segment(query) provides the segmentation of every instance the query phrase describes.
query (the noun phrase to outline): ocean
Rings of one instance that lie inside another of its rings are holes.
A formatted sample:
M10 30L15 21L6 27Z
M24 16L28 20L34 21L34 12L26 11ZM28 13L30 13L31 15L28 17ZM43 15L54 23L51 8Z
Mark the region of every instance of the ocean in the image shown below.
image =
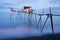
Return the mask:
M37 15L35 17L35 14L21 13L13 12L13 13L10 17L11 12L9 11L3 11L5 12L0 11L0 38L6 38L16 37L20 37L33 36L37 36L45 34L49 34L52 33L50 21L49 17L44 28L41 34L41 31L40 33L41 27L42 24L42 27L45 21L47 16L42 16L42 19L41 24L40 22L38 26L39 17L41 16ZM60 16L53 16L53 20L54 30L55 33L60 33L59 28L60 30ZM60 15L60 7L55 7L57 8L52 8L52 14ZM34 12L37 14L42 14L42 10L39 9L40 10ZM44 14L49 14L49 9L47 9L49 8L45 9ZM6 36L7 37L5 37L5 36Z

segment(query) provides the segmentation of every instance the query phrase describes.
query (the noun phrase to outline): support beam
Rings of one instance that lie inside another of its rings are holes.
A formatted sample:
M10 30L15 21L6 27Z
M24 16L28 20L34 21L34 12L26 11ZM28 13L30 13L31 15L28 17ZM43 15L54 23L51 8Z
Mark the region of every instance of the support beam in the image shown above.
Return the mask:
M47 15L47 17L41 30L41 32L42 32L48 19L49 17L49 15Z
M40 15L37 25L37 30L39 26L39 23L41 23L41 15Z

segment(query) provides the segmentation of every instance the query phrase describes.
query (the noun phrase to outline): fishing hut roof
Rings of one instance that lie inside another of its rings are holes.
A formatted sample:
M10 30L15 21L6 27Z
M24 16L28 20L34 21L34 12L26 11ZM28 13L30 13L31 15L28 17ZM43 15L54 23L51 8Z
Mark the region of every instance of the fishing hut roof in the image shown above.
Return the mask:
M28 8L27 9L32 8L29 6L24 6L24 9Z

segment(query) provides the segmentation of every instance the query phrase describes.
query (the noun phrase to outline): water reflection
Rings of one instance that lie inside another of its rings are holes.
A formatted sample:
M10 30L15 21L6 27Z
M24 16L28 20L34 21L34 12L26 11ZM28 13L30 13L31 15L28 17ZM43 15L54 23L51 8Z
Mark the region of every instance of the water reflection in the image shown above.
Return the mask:
M12 27L17 26L24 26L24 25L29 27L32 26L36 26L37 25L36 20L37 22L36 15L31 13L32 14L24 13L17 13L17 16L16 14L12 16L11 14L10 22Z

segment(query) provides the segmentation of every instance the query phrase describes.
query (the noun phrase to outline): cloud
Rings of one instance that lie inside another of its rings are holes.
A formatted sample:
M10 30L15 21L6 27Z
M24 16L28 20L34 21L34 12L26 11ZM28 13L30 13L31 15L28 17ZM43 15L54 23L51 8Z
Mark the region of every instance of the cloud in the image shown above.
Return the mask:
M4 8L14 7L14 8L23 8L23 6L26 6L27 5L27 6L32 6L33 9L47 8L47 7L59 7L60 6L59 3L60 3L60 1L59 0L3 0L4 1L0 0L0 9L1 7L3 8L4 7ZM4 6L2 7L2 6Z
M50 3L50 4L59 5L60 7L60 0L51 0Z

